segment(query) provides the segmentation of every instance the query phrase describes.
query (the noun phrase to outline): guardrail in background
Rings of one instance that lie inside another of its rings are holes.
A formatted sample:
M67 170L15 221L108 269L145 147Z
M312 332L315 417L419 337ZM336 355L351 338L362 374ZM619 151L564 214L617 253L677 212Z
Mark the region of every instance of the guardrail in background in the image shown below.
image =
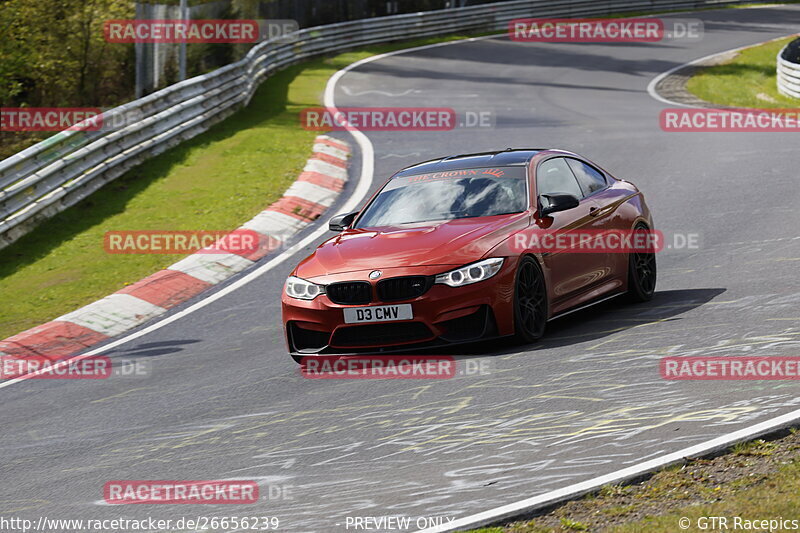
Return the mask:
M790 43L779 52L777 56L777 87L779 92L784 95L796 98L800 98L800 63L796 63L789 61L783 57L785 51L790 48L793 44L797 47L800 47L796 43L800 41L795 41Z
M241 60L204 75L180 82L147 96L103 113L103 124L122 125L97 131L64 131L1 162L0 171L0 249L12 243L44 220L75 204L141 162L199 134L248 104L259 84L275 71L310 58L367 45L464 32L504 30L511 19L530 17L588 17L628 11L657 11L738 4L749 0L514 0L483 5L359 20L309 28L258 44Z

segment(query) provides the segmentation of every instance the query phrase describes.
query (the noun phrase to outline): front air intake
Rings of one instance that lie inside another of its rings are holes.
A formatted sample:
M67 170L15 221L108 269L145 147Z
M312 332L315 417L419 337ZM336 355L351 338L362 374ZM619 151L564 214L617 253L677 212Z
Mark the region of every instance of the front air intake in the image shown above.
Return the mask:
M372 300L372 289L369 282L361 281L355 281L353 282L339 282L330 284L326 286L326 293L331 302L344 305L361 305L370 303Z

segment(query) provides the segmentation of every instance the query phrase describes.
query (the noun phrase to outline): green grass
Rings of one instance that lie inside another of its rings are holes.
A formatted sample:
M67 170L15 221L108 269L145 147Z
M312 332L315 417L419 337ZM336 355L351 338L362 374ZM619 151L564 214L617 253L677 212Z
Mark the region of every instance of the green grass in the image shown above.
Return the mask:
M776 80L776 55L793 37L767 43L741 51L733 60L725 64L711 67L692 77L687 84L687 90L704 100L719 105L750 108L795 108L800 106L800 99L795 99L782 95L777 91Z
M766 441L762 439L755 439L757 440L738 444L734 446L732 452L737 455L744 456L767 456L772 455L777 446L774 442Z
M794 462L782 467L779 471L741 489L727 492L721 501L707 504L684 506L666 513L646 516L639 520L602 529L607 533L673 533L677 531L699 532L704 530L698 527L698 518L712 516L731 517L738 516L748 519L768 519L781 517L800 520L797 511L800 507L800 463ZM506 527L496 527L473 530L473 533L546 533L595 529L580 522L562 517L559 527L546 527L534 520L522 523L515 523ZM663 478L658 482L659 490L678 492L683 487L674 483L673 473L668 470L657 474ZM609 517L621 517L634 512L636 505L606 507L598 512ZM678 527L678 520L683 517L689 517L692 525L689 529L683 530ZM763 448L763 441L752 444L757 448ZM769 531L784 531L784 529L776 528ZM754 527L753 531L768 530ZM710 493L708 499L716 499ZM651 495L642 495L643 499ZM732 523L728 523L732 530Z
M624 516L636 510L636 505L625 505L623 506L615 506L603 509L599 512L608 516Z
M584 531L588 530L588 526L578 521L573 520L568 518L563 518L563 516L560 520L562 528L569 531Z
M671 533L678 530L678 520L682 517L689 517L693 526L686 530L692 532L703 531L698 525L698 519L702 517L715 516L729 517L729 527L733 527L730 517L738 516L749 519L766 519L783 517L787 519L799 519L797 512L800 507L800 464L794 463L785 467L778 473L769 477L761 484L744 490L722 501L711 504L685 507L676 512L658 516L648 517L640 521L606 530L611 533L636 533L645 531L649 533ZM757 531L768 530L756 527L750 530ZM784 531L784 529L776 528L768 531Z
M0 251L0 292L6 305L0 307L0 339L7 337L50 320L112 293L177 261L181 256L159 255L114 255L105 253L102 242L105 232L115 230L229 230L237 227L276 200L297 177L310 153L312 141L319 132L303 130L297 114L304 108L319 105L328 78L339 69L364 57L400 48L463 38L462 35L408 43L377 46L299 65L280 72L262 84L249 106L197 137L138 166L82 202L51 219L12 245Z

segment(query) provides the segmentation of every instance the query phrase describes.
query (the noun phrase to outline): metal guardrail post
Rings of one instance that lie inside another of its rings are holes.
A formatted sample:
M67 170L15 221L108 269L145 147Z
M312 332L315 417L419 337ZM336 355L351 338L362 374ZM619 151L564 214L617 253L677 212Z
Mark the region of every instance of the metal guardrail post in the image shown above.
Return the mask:
M778 53L776 60L777 66L777 87L779 92L783 95L795 98L800 98L800 64L791 62L782 57L789 44Z

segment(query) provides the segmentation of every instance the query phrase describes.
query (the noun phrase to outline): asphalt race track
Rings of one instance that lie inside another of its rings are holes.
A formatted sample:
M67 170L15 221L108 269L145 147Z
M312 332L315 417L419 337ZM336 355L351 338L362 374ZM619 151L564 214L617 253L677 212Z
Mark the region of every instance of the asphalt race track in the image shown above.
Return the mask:
M105 352L114 359L146 361L149 375L101 380L28 380L0 389L1 515L60 518L223 516L276 516L283 532L344 532L346 516L460 517L535 495L689 446L798 408L798 384L788 381L667 382L659 376L659 360L666 355L734 355L797 356L800 345L800 225L797 139L790 133L665 133L659 127L659 111L665 107L645 90L656 75L696 58L794 33L800 24L800 6L708 11L687 15L705 21L706 37L698 42L603 44L513 43L504 37L460 43L397 55L363 65L343 77L336 87L337 106L449 106L459 111L493 111L494 128L461 128L447 132L367 132L375 148L375 188L397 168L438 156L510 147L559 147L575 151L644 189L660 231L699 234L699 250L669 249L659 255L659 287L653 302L631 306L615 300L551 323L545 340L527 348L499 342L458 351L460 370L482 363L486 371L445 380L305 380L285 351L280 328L280 290L302 252L246 286L166 326ZM109 480L192 480L233 478L257 480L263 497L256 505L105 505L102 486ZM356 152L350 184L338 203L344 202L358 180L359 156Z

